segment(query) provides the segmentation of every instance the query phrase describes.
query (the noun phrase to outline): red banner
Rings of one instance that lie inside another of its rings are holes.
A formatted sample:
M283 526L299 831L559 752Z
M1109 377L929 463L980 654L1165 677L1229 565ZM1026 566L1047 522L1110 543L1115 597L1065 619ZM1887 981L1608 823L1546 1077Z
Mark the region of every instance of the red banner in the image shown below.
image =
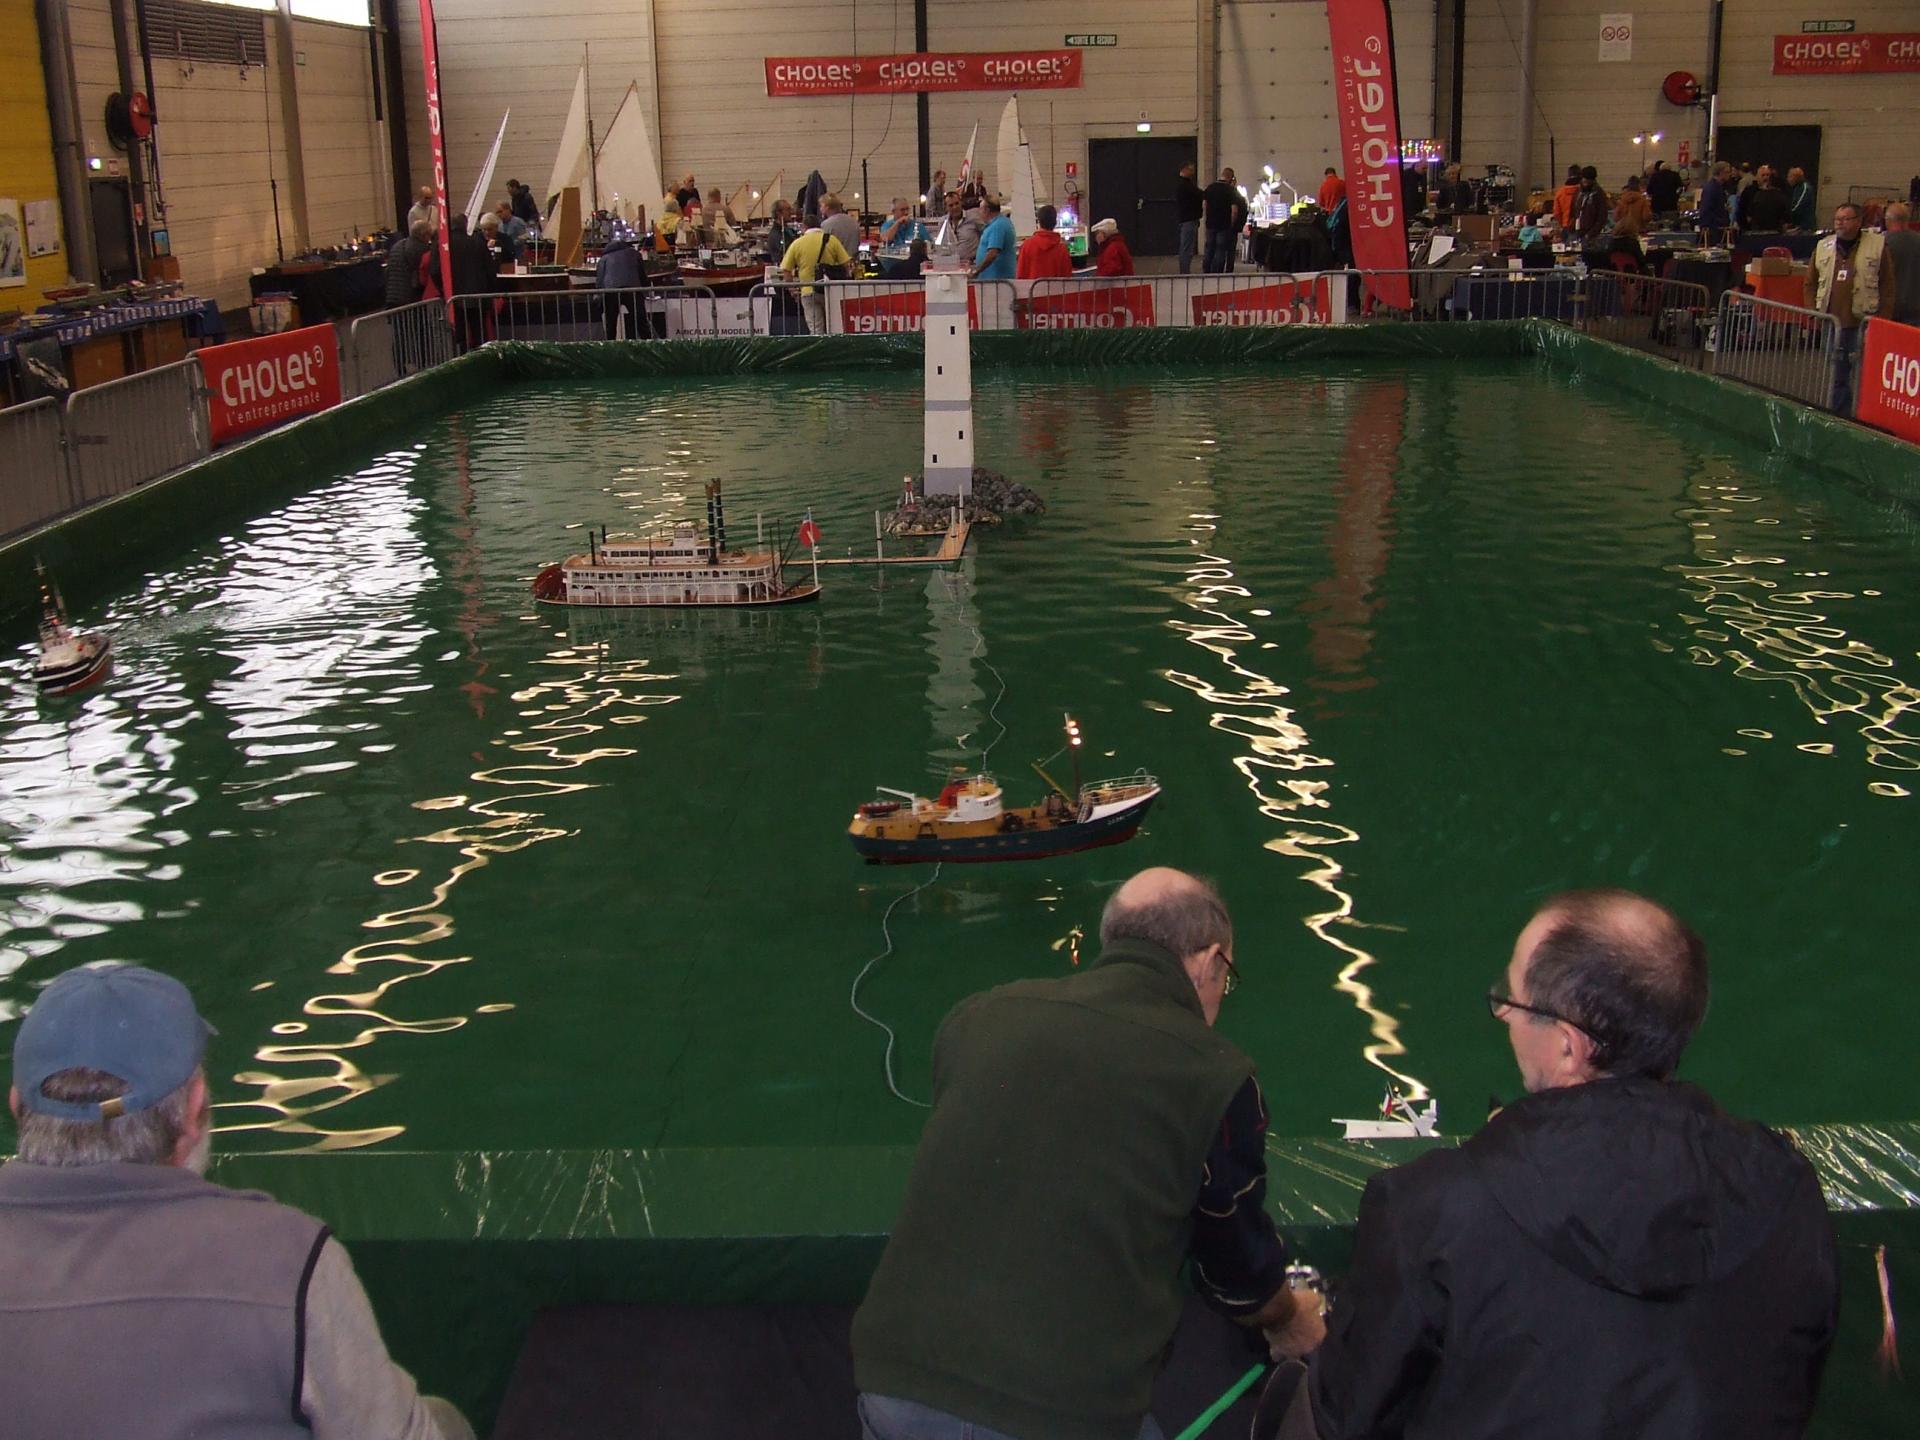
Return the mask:
M437 66L437 36L432 0L419 0L427 112L430 134L436 204L440 222L435 238L441 278L441 294L451 302L453 291L451 260L449 246L450 216L447 191L443 128Z
M1385 0L1330 0L1327 7L1334 64L1342 146L1347 165L1349 221L1356 267L1363 269L1406 270L1408 258L1391 26ZM1369 277L1366 285L1383 304L1400 309L1411 308L1407 276Z
M765 59L766 93L772 97L1076 88L1082 86L1082 59L1080 50L975 53L920 53L849 57L770 57Z
M1066 293L1038 291L1016 308L1018 328L1039 330L1050 329L1118 328L1155 325L1154 293L1151 284L1139 284L1109 287L1083 287Z
M1228 291L1193 295L1191 300L1193 326L1269 326L1302 323L1329 323L1328 281L1321 279L1316 282L1276 282Z
M842 331L849 334L918 333L924 329L925 303L924 287L884 293L858 296L843 296L838 299ZM980 326L977 290L968 286L968 311L970 328L978 330Z
M271 427L298 416L325 410L342 401L341 372L336 335L332 325L323 324L280 334L202 348L195 355L206 381L211 444L215 446Z
M1920 445L1920 328L1873 317L1866 322L1855 414L1857 419Z
M1822 75L1868 73L1920 73L1920 33L1864 33L1829 35L1775 35L1773 75Z

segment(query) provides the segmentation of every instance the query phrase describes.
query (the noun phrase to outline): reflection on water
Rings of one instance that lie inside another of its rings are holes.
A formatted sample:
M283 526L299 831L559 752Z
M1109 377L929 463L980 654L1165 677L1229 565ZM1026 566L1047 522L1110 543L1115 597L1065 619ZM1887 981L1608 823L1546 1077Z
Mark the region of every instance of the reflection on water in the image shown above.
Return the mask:
M230 1108L268 1111L258 1121L224 1124L222 1130L266 1129L288 1136L315 1137L310 1149L329 1150L373 1144L404 1132L403 1126L331 1129L314 1118L387 1083L393 1075L366 1072L360 1054L386 1034L434 1034L465 1026L464 1014L403 1021L384 1009L397 987L474 959L457 950L452 895L458 882L502 857L575 833L549 816L548 805L608 781L584 775L588 766L633 755L633 748L591 742L609 726L640 723L647 707L670 704L681 697L653 688L679 677L654 671L646 659L614 660L603 649L568 648L551 651L538 662L551 672L512 694L522 724L490 742L517 758L473 772L476 793L434 797L413 804L421 813L460 812L455 823L398 842L451 847L459 859L432 867L424 896L362 922L375 937L346 951L328 973L350 977L366 988L314 996L301 1007L305 1020L275 1025L275 1034L302 1036L296 1043L264 1045L254 1055L264 1069L244 1071L235 1081L262 1093ZM376 885L413 888L424 872L410 869L377 873ZM498 1013L512 1007L496 1004L476 1007L481 1013Z
M1187 640L1214 655L1234 678L1224 685L1173 669L1165 677L1213 708L1209 725L1242 741L1247 749L1232 760L1263 816L1281 823L1281 834L1265 843L1269 850L1307 863L1302 879L1324 893L1332 905L1304 920L1309 931L1343 956L1335 985L1365 1015L1373 1041L1363 1048L1364 1058L1398 1082L1410 1099L1427 1099L1427 1085L1393 1063L1406 1054L1396 1019L1380 1006L1363 974L1377 963L1374 956L1341 933L1357 927L1353 898L1342 886L1343 870L1334 848L1359 840L1356 832L1321 812L1329 810L1330 781L1314 772L1329 770L1334 762L1310 751L1311 739L1283 699L1290 690L1241 658L1239 647L1257 644L1255 633L1227 607L1251 596L1236 580L1231 558L1200 552L1189 561L1182 601L1204 618L1198 621L1172 620L1167 623ZM1219 516L1200 512L1188 528L1212 537Z
M1742 522L1780 526L1782 516L1760 513L1767 498L1728 480L1694 486L1695 503L1679 514L1688 521L1697 563L1673 565L1702 613L1683 615L1696 641L1688 653L1697 665L1729 664L1738 678L1785 686L1821 726L1842 725L1858 733L1866 763L1884 771L1920 771L1920 691L1896 674L1896 660L1869 642L1850 635L1831 613L1838 604L1862 598L1857 593L1820 585L1830 572L1795 570L1796 561L1784 555L1723 543L1720 531ZM1880 796L1907 797L1909 786L1890 780L1868 782L1868 791ZM1799 750L1820 756L1835 753L1831 744L1801 744Z

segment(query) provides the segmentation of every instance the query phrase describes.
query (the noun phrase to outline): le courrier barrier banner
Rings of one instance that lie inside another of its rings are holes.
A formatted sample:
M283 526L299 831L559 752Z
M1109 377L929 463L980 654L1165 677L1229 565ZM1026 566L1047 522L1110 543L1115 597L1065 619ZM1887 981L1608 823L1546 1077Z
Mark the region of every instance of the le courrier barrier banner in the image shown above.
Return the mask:
M1871 73L1920 73L1920 32L1819 35L1775 35L1773 75L1821 75Z
M1875 317L1866 322L1855 414L1858 420L1920 444L1920 328Z
M1070 50L975 53L925 53L840 57L770 57L765 60L766 93L771 97L1077 88L1082 85L1082 52Z
M1355 265L1362 269L1405 271L1408 259L1391 27L1385 0L1327 0L1343 155L1346 161L1347 202ZM1385 306L1410 308L1409 278L1403 274L1368 277L1367 286Z
M279 334L202 348L195 354L206 383L211 445L215 446L339 404L342 397L341 368L335 331L329 323Z

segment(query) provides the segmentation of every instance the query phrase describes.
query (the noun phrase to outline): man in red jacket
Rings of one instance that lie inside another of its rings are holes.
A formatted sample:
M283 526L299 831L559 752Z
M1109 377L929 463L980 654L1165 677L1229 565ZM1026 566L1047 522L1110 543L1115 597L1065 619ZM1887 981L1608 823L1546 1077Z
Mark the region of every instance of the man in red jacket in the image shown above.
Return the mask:
M1042 206L1035 212L1038 229L1023 242L1017 256L1016 279L1065 278L1073 274L1072 261L1066 245L1055 231L1057 212L1053 206Z
M1120 233L1116 220L1109 218L1097 222L1090 233L1095 246L1096 274L1108 277L1126 277L1135 275L1135 264L1128 245Z

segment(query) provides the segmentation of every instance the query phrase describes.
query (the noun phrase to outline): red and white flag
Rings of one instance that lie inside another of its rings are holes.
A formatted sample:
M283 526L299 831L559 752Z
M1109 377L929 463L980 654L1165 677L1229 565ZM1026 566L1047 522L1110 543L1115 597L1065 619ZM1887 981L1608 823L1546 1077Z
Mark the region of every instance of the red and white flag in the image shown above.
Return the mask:
M798 538L801 543L811 549L817 549L821 538L821 533L809 510L798 531Z

